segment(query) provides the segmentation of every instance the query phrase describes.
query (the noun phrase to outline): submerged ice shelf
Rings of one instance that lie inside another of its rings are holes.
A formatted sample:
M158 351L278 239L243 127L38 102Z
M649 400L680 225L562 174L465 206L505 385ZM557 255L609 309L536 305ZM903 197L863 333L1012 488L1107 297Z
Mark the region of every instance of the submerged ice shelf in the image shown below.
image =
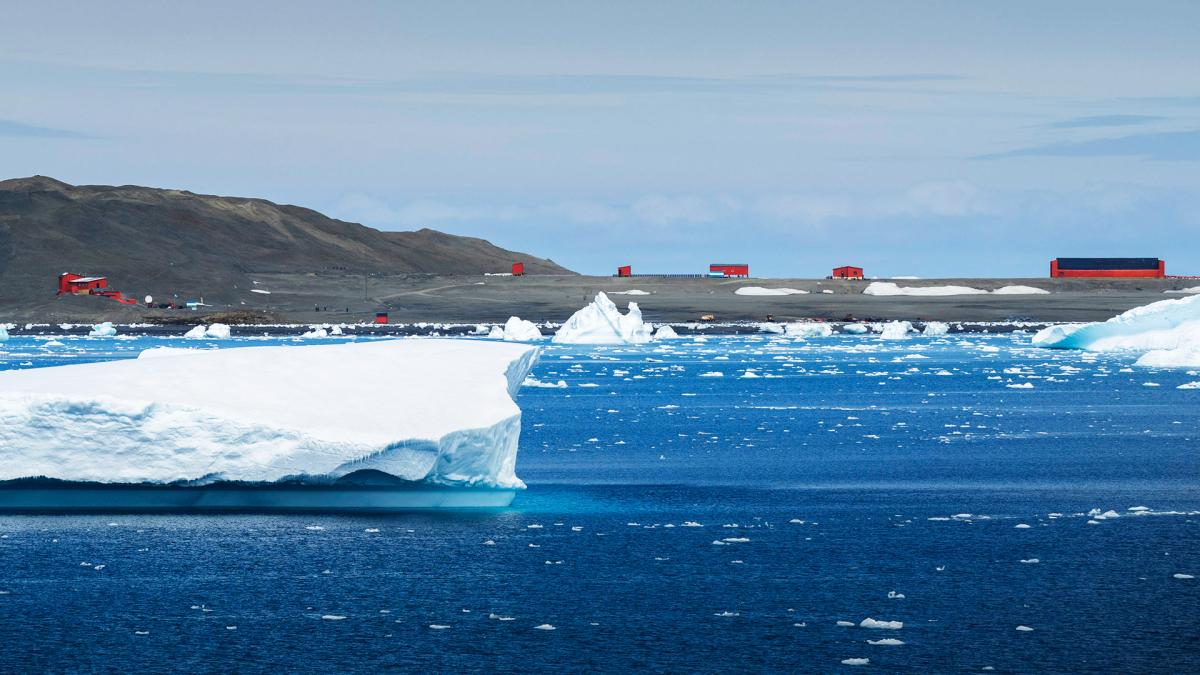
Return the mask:
M527 345L461 340L411 339L313 346L250 347L218 350L165 350L152 358L0 372L0 476L0 480L41 476L71 481L123 483L217 480L268 482L299 476L339 477L369 468L406 480L435 484L517 488L524 486L514 473L521 415L513 397L536 359L538 349Z

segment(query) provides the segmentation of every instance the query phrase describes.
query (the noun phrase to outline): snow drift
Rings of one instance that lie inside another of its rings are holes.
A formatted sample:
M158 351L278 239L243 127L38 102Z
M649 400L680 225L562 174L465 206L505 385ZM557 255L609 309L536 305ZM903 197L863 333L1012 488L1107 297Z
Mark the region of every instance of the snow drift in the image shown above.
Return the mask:
M790 288L770 288L754 286L747 286L745 287L740 287L733 292L737 295L746 296L782 296L802 294L809 294L807 290L794 289Z
M1094 351L1131 351L1144 353L1137 361L1138 365L1160 367L1200 367L1200 295L1185 298L1160 301L1132 309L1104 322L1085 324L1051 326L1040 331L1032 338L1032 345L1050 348L1084 349Z
M591 303L574 314L565 322L552 339L554 343L573 344L639 344L649 342L652 338L652 327L643 322L640 310L636 302L629 302L627 314L622 315L617 307L603 292L599 292Z
M150 358L0 372L0 480L39 476L68 480L118 483L229 480L270 482L293 476L338 477L363 469L375 469L404 479L447 485L523 487L514 473L521 415L513 397L537 357L536 347L462 340L391 340L367 343L165 351Z

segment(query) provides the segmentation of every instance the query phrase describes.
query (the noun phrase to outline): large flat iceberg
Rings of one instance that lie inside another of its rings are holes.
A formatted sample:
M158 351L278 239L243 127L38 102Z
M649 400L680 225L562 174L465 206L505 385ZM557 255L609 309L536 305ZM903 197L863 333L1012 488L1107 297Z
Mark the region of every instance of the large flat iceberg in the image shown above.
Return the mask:
M628 302L628 311L624 316L604 292L598 292L593 302L576 312L561 326L552 339L554 343L575 344L639 344L649 342L652 338L652 326L643 322L641 312L636 302Z
M442 485L524 487L514 472L521 415L513 397L537 357L535 346L463 340L406 340L330 345L254 347L214 350L168 350L151 358L0 372L0 480L41 476L66 480L122 483L229 480L270 482L293 477L339 477L368 468L404 479Z
M1160 301L1132 309L1107 321L1097 323L1051 326L1038 332L1031 340L1034 345L1051 348L1069 348L1096 351L1123 351L1142 352L1143 356L1138 361L1139 365L1162 367L1185 367L1200 366L1200 295L1185 298Z

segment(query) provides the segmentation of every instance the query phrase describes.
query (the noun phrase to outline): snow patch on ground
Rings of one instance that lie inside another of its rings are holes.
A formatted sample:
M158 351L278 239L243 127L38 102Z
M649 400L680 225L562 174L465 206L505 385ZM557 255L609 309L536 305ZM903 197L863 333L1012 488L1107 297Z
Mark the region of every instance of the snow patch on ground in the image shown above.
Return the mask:
M804 290L788 288L769 288L754 286L747 286L745 287L740 287L733 292L737 295L744 296L782 296L804 294L808 294L808 291Z

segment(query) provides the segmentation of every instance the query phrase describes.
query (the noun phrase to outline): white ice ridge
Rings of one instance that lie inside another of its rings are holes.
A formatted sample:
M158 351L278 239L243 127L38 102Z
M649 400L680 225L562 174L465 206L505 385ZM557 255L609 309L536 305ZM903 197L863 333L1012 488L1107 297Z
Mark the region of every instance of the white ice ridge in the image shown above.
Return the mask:
M652 338L652 326L643 322L640 310L636 302L628 302L628 312L622 315L617 307L603 292L598 292L593 302L576 312L565 322L551 340L556 343L573 344L639 344L649 342Z
M175 350L149 358L0 372L0 479L40 476L69 480L109 482L163 482L210 479L273 481L292 476L339 476L369 468L409 480L478 486L524 487L514 473L521 414L513 398L537 357L538 349L528 345L467 340L408 339L331 345L250 347L215 350Z
M986 294L1009 295L1049 294L1046 290L1033 287L1016 285L1006 286L990 291L969 287L955 286L902 287L892 282L872 282L863 290L863 294L877 296L945 296Z
M1051 348L1069 348L1096 351L1130 351L1143 353L1136 364L1154 367L1200 367L1200 294L1185 298L1160 301L1132 309L1105 322L1069 325L1055 325L1039 331L1032 339L1033 345Z

